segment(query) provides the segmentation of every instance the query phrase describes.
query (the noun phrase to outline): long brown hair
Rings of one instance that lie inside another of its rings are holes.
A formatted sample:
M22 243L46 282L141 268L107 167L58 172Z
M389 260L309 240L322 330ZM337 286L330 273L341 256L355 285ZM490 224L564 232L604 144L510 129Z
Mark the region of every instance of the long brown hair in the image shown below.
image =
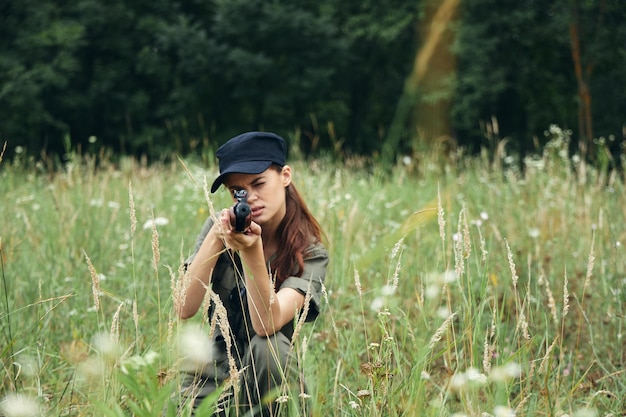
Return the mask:
M309 245L315 242L321 242L323 233L320 225L308 208L305 202L296 188L292 183L285 188L286 198L286 213L277 230L277 238L281 245L276 258L272 264L272 268L275 270L276 278L276 288L279 288L282 283L290 276L301 276L304 269L304 259L305 251ZM280 170L279 165L275 168Z

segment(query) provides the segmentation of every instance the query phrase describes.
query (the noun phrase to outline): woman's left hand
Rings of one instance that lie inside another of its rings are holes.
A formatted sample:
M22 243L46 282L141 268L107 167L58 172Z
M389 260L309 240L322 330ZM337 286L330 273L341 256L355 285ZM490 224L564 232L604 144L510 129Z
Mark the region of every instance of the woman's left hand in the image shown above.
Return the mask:
M220 220L223 232L222 236L225 243L228 248L238 251L248 248L254 245L260 238L262 230L260 225L252 221L249 227L243 232L238 232L234 231L230 223L230 217L227 209L220 214Z

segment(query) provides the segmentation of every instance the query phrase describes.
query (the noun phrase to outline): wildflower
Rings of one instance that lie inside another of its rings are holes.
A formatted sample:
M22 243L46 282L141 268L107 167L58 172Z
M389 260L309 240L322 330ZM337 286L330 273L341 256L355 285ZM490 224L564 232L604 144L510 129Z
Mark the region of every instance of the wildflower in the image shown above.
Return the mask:
M210 363L213 359L213 345L211 340L199 326L188 326L183 329L179 335L178 344L179 352L182 359L181 369L192 372L200 369Z
M540 230L536 228L532 228L528 230L528 235L533 239L537 239L539 236L540 238Z
M116 340L110 336L112 335L102 332L95 335L93 341L93 345L94 349L100 353L104 357L112 359L115 359L119 357L121 353L120 347Z
M285 403L289 401L289 397L287 395L283 395L276 398L275 402L280 404L281 403Z
M442 306L437 311L437 316L444 319L448 318L449 314L450 316L450 311L448 307Z
M382 309L385 305L385 298L383 297L377 297L371 302L370 307L370 309L375 312L378 312L382 310Z
M521 369L520 365L514 362L509 362L503 366L494 368L491 370L489 377L491 380L500 382L510 379L519 377L521 374Z
M145 230L152 229L153 226L164 226L168 224L169 224L169 220L167 218L161 217L157 217L149 220L144 223L143 228Z
M466 372L467 381L480 384L485 384L487 381L487 377L483 374L478 371L478 369L474 368L469 368Z
M20 394L13 393L5 396L5 397L0 403L0 413L7 417L33 417L39 415L39 405L36 399L32 397Z
M574 412L573 417L596 417L599 415L598 414L597 410L590 408L583 408Z
M386 285L382 287L381 292L383 296L389 296L394 294L396 289L396 287L392 285Z
M465 373L456 373L451 377L449 385L450 389L454 390L458 390L465 386L467 382L467 378Z
M494 416L497 417L515 417L515 411L505 406L496 406L494 409Z
M356 395L357 395L358 398L362 398L369 397L371 396L371 392L369 390L363 389L364 390L359 390Z
M352 400L349 403L350 407L355 410L360 408L360 405L356 402Z
M440 287L436 285L430 285L426 288L425 297L429 299L433 299L437 298L440 294Z
M469 384L480 385L486 384L487 378L484 374L480 373L476 368L468 368L465 372L455 373L450 380L450 389L454 390L458 390Z
M457 271L449 270L440 275L444 284L450 284L455 282L458 280L458 276L456 272Z

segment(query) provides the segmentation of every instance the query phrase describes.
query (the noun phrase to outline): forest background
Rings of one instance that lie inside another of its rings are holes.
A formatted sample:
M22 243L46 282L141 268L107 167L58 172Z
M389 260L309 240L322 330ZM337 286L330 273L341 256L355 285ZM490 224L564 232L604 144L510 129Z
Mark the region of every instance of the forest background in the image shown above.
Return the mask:
M620 0L504 0L385 1L359 0L329 1L191 0L113 1L4 0L0 6L0 141L9 143L5 159L17 151L30 155L62 155L74 149L88 154L103 151L155 158L213 148L235 134L249 129L273 130L287 137L306 154L330 150L333 155L407 153L437 145L450 150L459 145L472 152L484 147L493 149L502 137L513 154L535 152L548 140L543 134L552 123L571 131L576 152L597 159L596 144L603 143L603 151L621 152L626 134L626 10Z

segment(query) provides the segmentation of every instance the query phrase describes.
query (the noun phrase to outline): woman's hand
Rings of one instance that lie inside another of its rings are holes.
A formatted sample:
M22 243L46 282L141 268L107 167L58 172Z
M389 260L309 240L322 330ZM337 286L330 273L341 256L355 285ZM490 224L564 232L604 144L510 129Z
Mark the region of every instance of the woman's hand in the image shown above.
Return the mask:
M223 240L227 248L237 251L244 250L253 246L255 243L260 242L260 238L262 230L259 224L252 221L248 229L242 233L235 232L230 222L230 215L228 209L225 209L221 211L218 219L220 228L217 232L219 238Z

